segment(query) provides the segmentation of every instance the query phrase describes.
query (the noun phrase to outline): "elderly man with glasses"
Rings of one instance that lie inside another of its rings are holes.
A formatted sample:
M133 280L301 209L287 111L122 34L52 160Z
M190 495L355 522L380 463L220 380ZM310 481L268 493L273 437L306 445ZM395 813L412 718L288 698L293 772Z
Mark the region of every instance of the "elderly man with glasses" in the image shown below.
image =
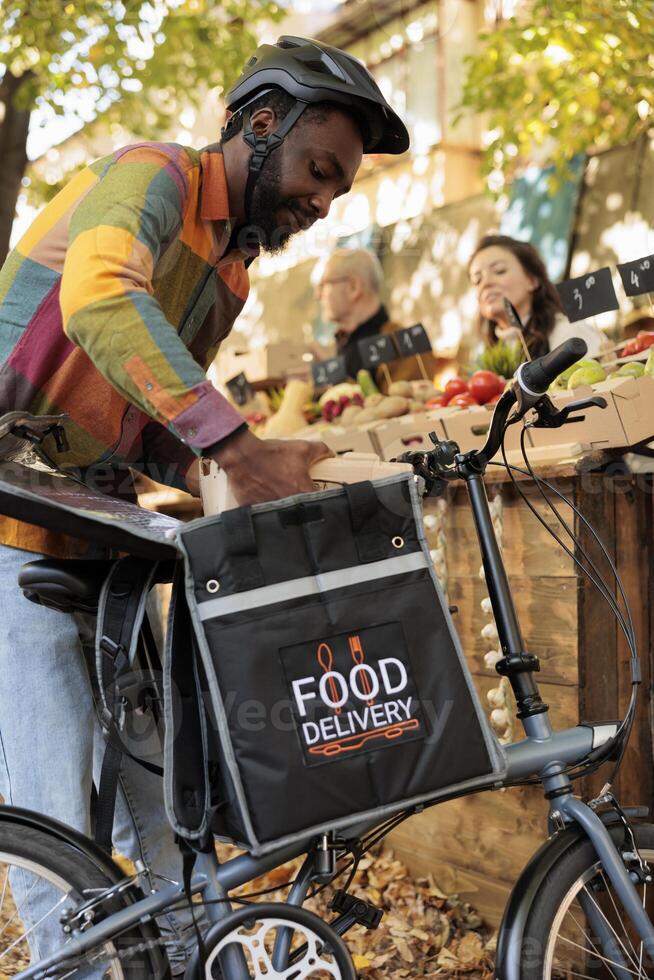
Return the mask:
M367 249L336 249L325 263L316 288L316 296L319 301L323 319L335 325L335 353L345 356L347 375L354 379L363 365L358 347L359 341L381 334L390 334L399 329L400 325L392 321L382 301L383 273L379 259ZM388 365L389 372L377 370L376 382L382 391L387 391L389 375L392 381L419 379L423 377L421 366L414 356L391 361ZM424 354L421 359L428 376L433 376L436 369L436 360L431 354Z

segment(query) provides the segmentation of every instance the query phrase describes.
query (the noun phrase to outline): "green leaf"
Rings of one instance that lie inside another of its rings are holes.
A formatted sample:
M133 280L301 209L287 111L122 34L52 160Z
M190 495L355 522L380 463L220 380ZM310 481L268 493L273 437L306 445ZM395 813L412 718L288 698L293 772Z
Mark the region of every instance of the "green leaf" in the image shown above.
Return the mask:
M98 115L88 126L106 129L117 123L146 139L156 139L175 121L181 104L199 106L210 90L225 90L237 76L257 43L255 32L258 22L279 20L282 14L273 0L165 0L123 0L123 4L107 0L14 0L6 5L0 0L0 32L4 49L0 80L6 70L23 81L14 96L18 108L31 110L41 100L59 115L76 113L71 96L84 90L94 94ZM155 9L163 18L153 37L152 15ZM137 92L123 89L121 78L137 84Z
M639 103L652 106L651 65L644 63L644 53L654 51L654 4L646 0L535 0L530 5L518 5L518 13L492 33L480 36L480 52L466 59L466 74L460 101L452 110L458 120L467 114L490 113L488 129L499 129L503 134L483 150L482 171L487 175L499 168L507 182L529 161L535 147L548 143L548 161L556 167L551 187L565 179L569 161L577 152L614 146L643 135L651 124L648 111L635 112ZM511 142L518 147L519 155L509 155L504 150Z

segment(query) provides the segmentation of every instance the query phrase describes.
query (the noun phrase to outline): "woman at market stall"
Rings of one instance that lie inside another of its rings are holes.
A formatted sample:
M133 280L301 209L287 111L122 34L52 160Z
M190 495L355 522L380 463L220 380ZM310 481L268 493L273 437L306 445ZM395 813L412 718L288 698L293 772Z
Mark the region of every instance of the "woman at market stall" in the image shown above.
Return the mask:
M468 270L470 280L476 291L479 305L479 328L487 344L494 344L511 325L503 301L508 298L516 310L524 327L523 339L531 358L539 357L571 337L580 337L587 343L587 357L598 357L606 343L604 336L598 328L588 321L569 322L564 313L556 288L549 278L542 258L532 244L502 235L487 235L482 238L469 261Z

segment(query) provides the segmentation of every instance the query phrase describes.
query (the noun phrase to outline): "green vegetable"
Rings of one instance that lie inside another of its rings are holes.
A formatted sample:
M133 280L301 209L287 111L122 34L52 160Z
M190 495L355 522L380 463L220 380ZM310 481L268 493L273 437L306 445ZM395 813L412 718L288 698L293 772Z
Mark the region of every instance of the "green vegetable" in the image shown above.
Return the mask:
M378 394L379 390L371 373L365 369L360 369L357 374L356 380L361 389L362 393L365 398L372 394Z
M507 379L511 378L524 359L524 353L520 343L508 344L502 341L498 342L486 348L479 359L480 367Z

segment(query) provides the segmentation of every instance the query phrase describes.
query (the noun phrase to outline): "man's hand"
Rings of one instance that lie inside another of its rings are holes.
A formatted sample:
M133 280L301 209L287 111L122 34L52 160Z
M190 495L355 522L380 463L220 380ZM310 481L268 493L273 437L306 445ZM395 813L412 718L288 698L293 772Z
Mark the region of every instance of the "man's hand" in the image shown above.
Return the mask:
M215 451L211 456L227 474L231 490L239 504L244 505L272 500L316 489L309 474L310 466L321 460L335 455L322 441L259 439L247 430L230 438L223 448Z

